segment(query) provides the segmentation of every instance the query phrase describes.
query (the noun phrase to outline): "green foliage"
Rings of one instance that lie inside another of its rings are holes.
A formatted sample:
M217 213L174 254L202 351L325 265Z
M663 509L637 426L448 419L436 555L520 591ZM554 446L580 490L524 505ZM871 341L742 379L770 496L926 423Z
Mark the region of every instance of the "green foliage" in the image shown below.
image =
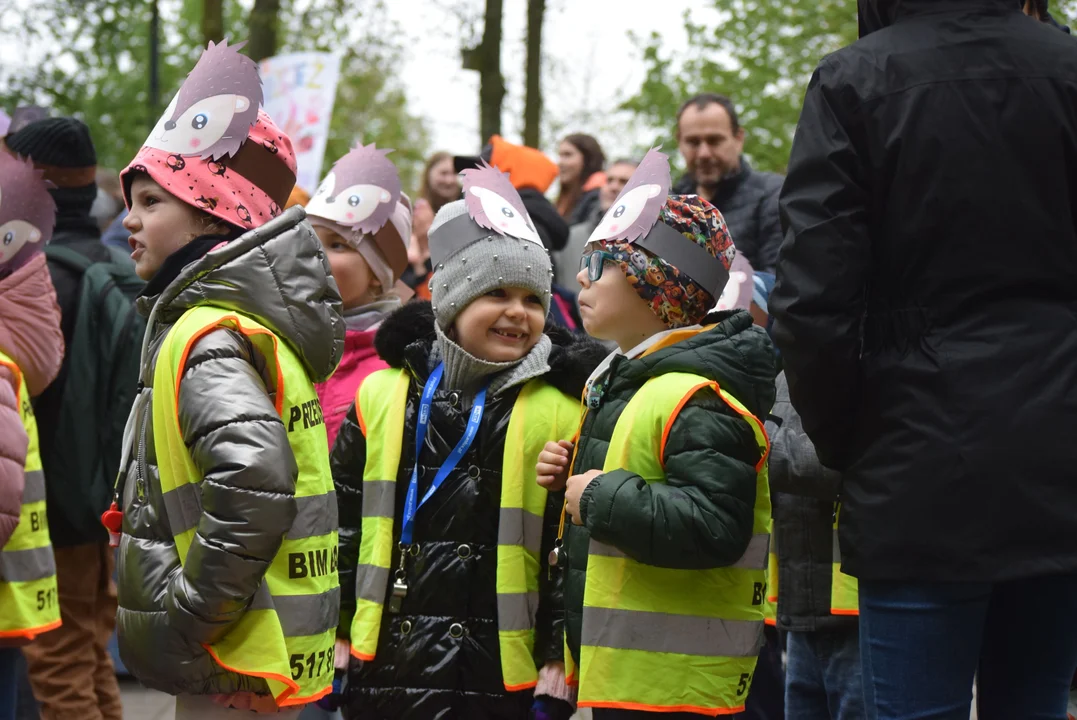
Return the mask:
M713 22L696 22L689 11L683 16L689 42L681 51L666 50L657 34L635 41L642 46L646 75L638 93L623 106L656 131L654 139L668 150L675 148L675 115L681 103L695 93L709 91L726 94L733 99L748 136L744 150L757 169L784 171L807 82L821 57L857 39L856 0L713 0L717 14Z
M43 49L33 66L0 67L0 106L10 113L17 105L36 104L50 108L54 114L79 116L90 126L101 165L121 169L133 157L159 115L203 50L201 27L202 0L158 0L160 13L159 75L160 91L159 107L149 108L150 3L145 0L36 0L18 13L2 13L0 35L27 38L27 46ZM400 168L405 187L416 186L428 135L421 120L407 111L406 98L394 75L402 50L386 20L382 0L284 0L281 11L279 52L326 50L343 51L342 78L333 115L325 162L327 167L358 140L398 149L392 157ZM247 38L251 0L226 0L224 4L224 36L233 42Z

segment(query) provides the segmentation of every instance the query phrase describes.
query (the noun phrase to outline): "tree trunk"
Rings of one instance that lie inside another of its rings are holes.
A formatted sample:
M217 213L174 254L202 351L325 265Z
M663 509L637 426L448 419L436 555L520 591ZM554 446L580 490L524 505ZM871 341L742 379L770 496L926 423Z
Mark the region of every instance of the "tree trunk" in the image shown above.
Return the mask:
M279 20L280 0L255 0L249 16L249 41L246 47L248 56L257 62L277 54L277 31Z
M501 112L505 89L500 68L500 58L502 26L502 0L486 0L483 40L479 49L480 95L480 145L485 144L491 136L501 132Z
M203 10L201 26L204 47L211 41L218 43L223 39L224 32L223 15L223 0L203 0Z
M525 73L526 77L526 95L525 99L523 140L525 145L536 148L540 146L540 129L542 110L541 75L542 71L542 29L545 7L545 0L528 0L527 48Z

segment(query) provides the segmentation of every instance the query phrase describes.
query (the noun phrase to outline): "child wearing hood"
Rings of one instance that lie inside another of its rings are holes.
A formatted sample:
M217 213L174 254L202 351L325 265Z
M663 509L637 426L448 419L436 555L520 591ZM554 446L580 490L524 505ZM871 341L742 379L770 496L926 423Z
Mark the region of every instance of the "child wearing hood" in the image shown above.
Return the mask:
M574 712L564 674L560 577L547 566L562 499L537 486L532 459L548 440L569 440L578 428L583 380L604 354L599 345L546 324L551 294L551 262L515 189L499 170L487 166L463 172L464 199L442 207L431 226L432 304L411 302L380 327L374 344L391 368L367 376L340 431L330 459L340 511L342 609L339 633L352 657L345 697L345 717L405 720L567 718Z
M567 661L579 691L579 706L592 708L595 720L643 717L702 717L742 712L763 640L770 506L767 476L768 442L761 422L774 401L774 362L769 338L745 310L708 312L727 284L735 250L719 210L695 195L671 195L667 156L649 151L590 239L579 272L581 316L589 335L616 342L619 348L589 378L585 414L577 443L548 443L535 469L545 487L567 487L564 518L553 560L565 575Z
M18 647L61 625L56 574L46 518L44 477L39 456L37 432L30 398L39 395L56 377L64 356L60 313L42 249L51 237L57 211L40 172L29 162L0 149L0 355L0 720L12 720L15 716L16 663L19 655Z
M291 717L332 690L334 637L338 616L336 505L333 499L324 422L314 384L328 378L340 360L345 332L339 298L323 251L300 206L281 211L295 183L296 162L290 141L261 108L262 92L256 64L226 42L209 45L137 156L121 175L129 213L124 221L138 275L148 282L137 307L148 318L137 397L127 427L117 495L123 507L106 513L106 524L119 538L119 647L125 666L146 686L177 695L176 719L246 717L251 709Z
M323 410L330 447L363 379L374 371L388 367L379 357L374 346L374 337L382 322L401 305L401 295L410 296L412 292L398 280L408 265L407 243L411 235L412 214L409 198L402 193L397 169L386 156L391 150L379 150L372 144L368 146L359 145L337 161L306 207L307 215L325 251L342 300L346 327L344 356L333 377L317 386Z

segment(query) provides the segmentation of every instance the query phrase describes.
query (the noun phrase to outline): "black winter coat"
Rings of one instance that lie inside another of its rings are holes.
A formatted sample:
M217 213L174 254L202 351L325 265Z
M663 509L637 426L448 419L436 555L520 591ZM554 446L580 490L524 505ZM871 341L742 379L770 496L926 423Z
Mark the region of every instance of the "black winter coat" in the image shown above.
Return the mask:
M778 551L779 576L778 581L777 624L784 631L812 632L857 626L857 617L831 615L831 594L833 555L833 516L841 475L820 465L812 443L803 430L800 419L790 402L785 374L780 372L775 383L775 403L766 427L771 443L769 475L774 520L773 535Z
M61 310L61 325L65 347L64 359L57 377L40 396L32 401L37 422L42 464L46 477L50 477L58 453L63 453L67 445L56 435L71 362L79 362L79 358L72 358L68 351L71 347L77 318L82 276L62 264L49 261L48 268L57 296L57 303ZM108 536L103 526L96 526L89 532L79 530L68 518L81 516L84 510L76 505L83 501L79 498L67 497L53 492L54 484L47 483L47 512L51 542L56 548L83 544L108 542ZM111 259L108 250L100 241L100 234L92 224L87 224L55 232L49 244L66 247L78 252L94 262L107 262ZM95 472L88 468L83 478L68 478L63 487L91 487L95 480Z
M824 464L843 472L841 547L845 571L861 578L927 581L1000 581L1077 570L1077 447L1072 438L1077 419L1077 56L1073 39L1022 14L1013 0L899 0L861 5L882 15L862 15L863 39L823 60L809 83L781 202L785 241L770 305L795 407Z
M754 270L773 273L776 265L782 238L778 209L778 200L784 177L774 173L753 170L746 159L742 158L740 171L720 181L711 196L706 198L722 213L737 251L746 257ZM679 194L697 194L697 184L693 176L687 175L679 179L672 192Z
M667 568L708 569L735 564L751 541L756 490L756 470L761 453L750 424L712 392L699 392L685 405L671 427L664 458L668 482L649 484L625 468L598 475L584 490L580 502L583 527L566 520L565 544L568 557L565 586L569 646L578 662L590 537L613 546L639 562ZM764 329L754 326L747 311L715 313L703 322L716 327L639 358L615 357L598 393L597 408L591 399L581 432L572 474L602 469L616 423L629 400L652 377L673 372L694 373L716 381L762 420L774 401L774 353Z
M436 494L417 511L414 540L420 549L407 565L408 592L398 616L384 611L375 661L351 664L346 701L347 717L395 720L526 718L532 701L532 691L508 693L503 686L498 640L496 593L496 557L504 443L511 412L522 384L488 398L481 427L470 449ZM393 367L406 368L413 376L407 403L401 466L398 474L394 538L399 539L405 495L415 460L414 440L420 395L431 370L434 316L428 303L412 302L388 318L374 340L380 357ZM341 636L348 637L355 608L355 570L361 533L362 483L366 446L353 405L341 427L331 457L340 515ZM559 575L549 575L545 562L556 535L564 493L550 494L547 506L535 651L536 667L563 659L563 607ZM423 496L440 465L463 435L470 408L455 392L440 388L434 398L420 469L419 496ZM594 341L574 336L559 328L547 329L554 345L545 379L574 398L580 396L587 377L607 353ZM466 629L462 639L451 638L448 628L458 622ZM407 619L413 627L406 635L400 626ZM394 547L392 568L399 562L399 550Z

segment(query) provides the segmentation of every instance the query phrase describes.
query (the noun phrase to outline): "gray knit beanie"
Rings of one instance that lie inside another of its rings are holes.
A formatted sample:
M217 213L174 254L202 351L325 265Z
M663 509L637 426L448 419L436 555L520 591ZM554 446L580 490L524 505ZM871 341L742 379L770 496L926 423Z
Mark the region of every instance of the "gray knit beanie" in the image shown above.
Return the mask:
M473 243L452 255L434 268L430 286L433 308L438 324L443 330L447 330L461 311L475 299L495 289L506 287L517 287L531 290L542 302L544 310L548 314L551 299L552 265L549 255L545 248L533 242L491 232L488 237ZM447 222L467 213L465 200L458 200L443 206L436 215L429 231L431 245L437 242L436 231Z

